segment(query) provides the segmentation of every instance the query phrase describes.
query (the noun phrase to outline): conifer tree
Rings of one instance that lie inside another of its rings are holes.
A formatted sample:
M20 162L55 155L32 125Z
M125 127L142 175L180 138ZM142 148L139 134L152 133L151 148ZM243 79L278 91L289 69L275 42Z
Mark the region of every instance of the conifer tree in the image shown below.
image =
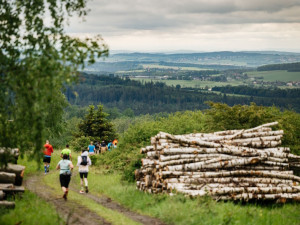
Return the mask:
M108 141L116 138L117 136L112 123L107 119L108 115L108 114L103 111L103 105L99 104L96 111L95 108L93 105L89 105L89 109L87 114L84 119L78 126L79 130L79 134L75 135L78 136L84 136L92 138L94 140L99 140L97 141L103 140Z

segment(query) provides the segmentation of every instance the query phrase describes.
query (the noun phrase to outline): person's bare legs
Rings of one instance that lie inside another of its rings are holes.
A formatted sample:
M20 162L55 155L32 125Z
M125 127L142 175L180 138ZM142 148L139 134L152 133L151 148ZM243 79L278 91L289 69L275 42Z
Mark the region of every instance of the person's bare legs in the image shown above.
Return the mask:
M64 187L62 187L62 191L64 192L63 198L66 200L67 200L68 190L68 188Z

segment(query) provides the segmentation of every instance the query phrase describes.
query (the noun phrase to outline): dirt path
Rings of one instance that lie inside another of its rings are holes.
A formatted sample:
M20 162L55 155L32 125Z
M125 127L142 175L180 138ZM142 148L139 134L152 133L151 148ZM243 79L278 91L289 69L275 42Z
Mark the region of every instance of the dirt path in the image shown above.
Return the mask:
M87 225L102 224L111 224L108 222L97 214L91 211L85 207L78 204L69 200L68 201L64 201L61 196L55 196L51 195L53 189L46 185L42 184L41 179L43 178L40 176L34 176L28 177L25 181L25 185L27 189L35 193L40 197L44 199L49 202L52 202L55 206L59 215L67 221L67 224L83 224ZM91 199L105 207L115 211L123 214L127 217L133 220L142 224L149 225L161 225L166 224L158 219L154 218L131 211L128 209L113 201L108 197L103 196L99 197L90 193L84 194L86 197ZM80 192L72 184L70 189L77 192Z
M51 187L42 184L40 176L33 176L26 179L24 183L25 187L32 192L33 192L48 202L52 202L56 208L57 211L61 218L63 218L66 222L66 224L83 225L81 224L92 225L104 224L106 225L111 224L97 214L91 211L85 207L80 205L70 200L66 201L60 196L55 196L51 194L53 189Z
M158 219L148 216L137 213L129 210L130 209L125 208L116 202L113 201L108 197L103 196L99 197L89 193L87 194L83 194L87 197L91 199L105 207L119 212L123 214L129 218L133 220L142 224L149 225L162 225L166 223L164 223ZM75 191L79 191L79 189L77 190L72 187L71 190Z

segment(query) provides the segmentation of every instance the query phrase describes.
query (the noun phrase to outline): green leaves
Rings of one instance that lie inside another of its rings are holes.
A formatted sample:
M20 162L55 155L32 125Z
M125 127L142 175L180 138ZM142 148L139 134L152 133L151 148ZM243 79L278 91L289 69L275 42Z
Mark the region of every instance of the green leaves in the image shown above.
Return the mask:
M86 0L0 0L0 116L0 147L19 147L22 153L27 150L33 153L38 161L40 159L42 146L45 140L59 134L61 127L63 108L68 104L61 92L63 83L70 83L77 78L77 68L84 67L86 63L94 63L96 58L108 55L108 48L100 36L83 40L68 36L63 29L69 16L77 15L81 17L87 14Z
M95 111L95 107L92 105L89 106L88 112L83 121L78 125L79 129L79 135L76 136L89 136L94 138L94 139L99 141L104 140L107 142L112 140L116 138L117 136L114 129L113 124L109 121L107 120L108 114L104 112L103 111L103 106L99 103L97 110L98 111Z

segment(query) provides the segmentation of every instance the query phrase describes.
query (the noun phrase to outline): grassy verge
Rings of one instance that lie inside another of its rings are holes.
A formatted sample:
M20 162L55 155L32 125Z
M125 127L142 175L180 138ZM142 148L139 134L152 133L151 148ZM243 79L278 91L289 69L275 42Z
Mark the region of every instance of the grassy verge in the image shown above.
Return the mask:
M64 224L63 220L59 217L54 207L38 197L34 194L28 191L26 191L21 197L17 197L15 200L16 205L15 209L11 210L5 209L0 209L0 224L5 225L17 224L28 225L38 224L49 225L53 225Z
M251 225L260 224L299 224L300 218L300 204L293 204L277 205L275 204L265 205L249 203L245 204L236 204L232 202L216 202L208 198L197 198L193 199L187 198L182 195L169 196L167 195L153 195L144 193L137 191L134 184L122 182L120 174L104 174L94 171L89 178L91 190L98 193L102 193L121 203L123 205L135 211L156 217L161 219L167 223L174 224L247 224Z

